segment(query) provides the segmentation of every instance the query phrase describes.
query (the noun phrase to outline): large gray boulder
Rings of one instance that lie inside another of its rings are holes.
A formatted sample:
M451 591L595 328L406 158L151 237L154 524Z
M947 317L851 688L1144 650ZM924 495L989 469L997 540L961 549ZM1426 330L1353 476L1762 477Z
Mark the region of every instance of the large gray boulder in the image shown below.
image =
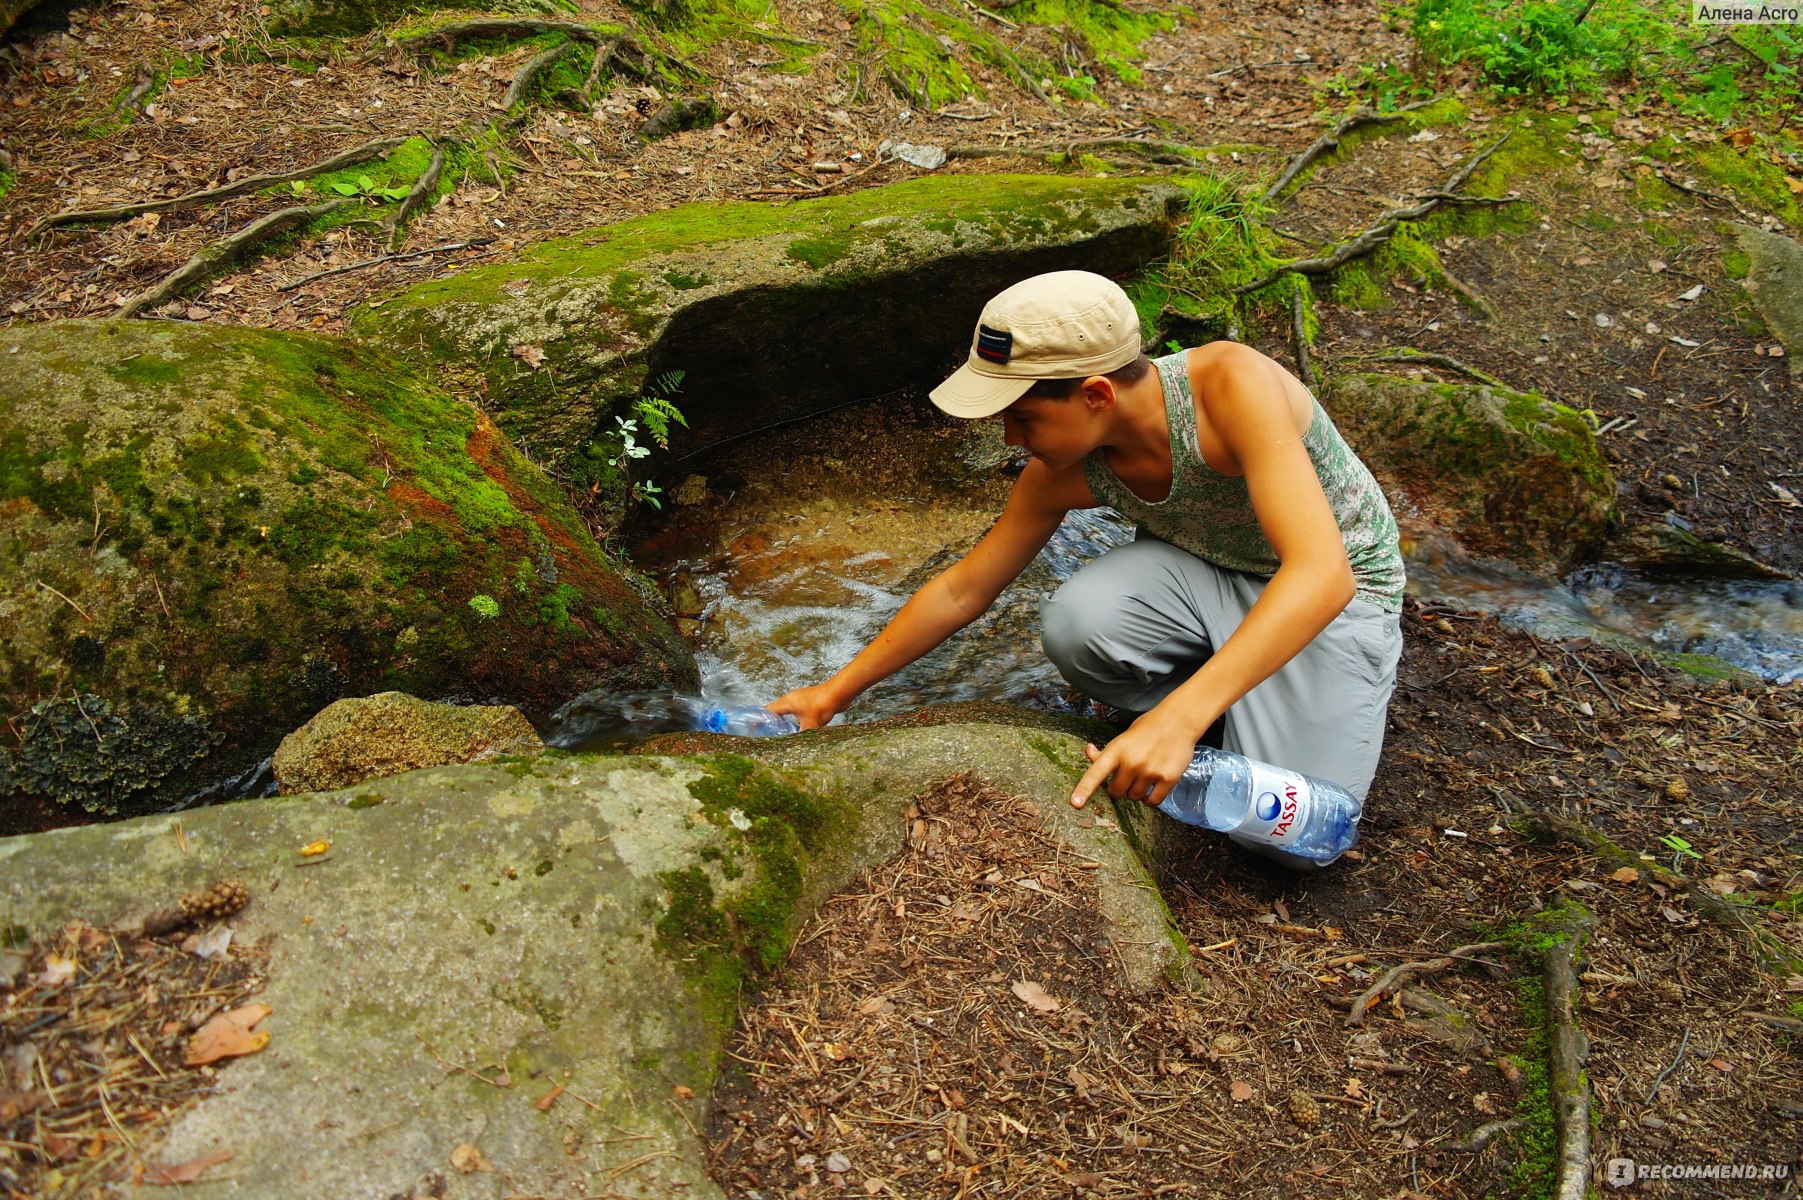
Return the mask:
M433 364L445 377L482 396L503 429L574 471L607 474L585 454L642 395L673 395L690 428L675 431L678 448L702 446L858 399L937 382L966 352L977 312L988 297L1027 274L1071 267L1118 275L1138 268L1168 248L1182 190L1167 181L1006 175L926 177L840 196L779 205L744 202L688 205L534 245L516 259L415 286L357 311L352 326L359 335Z
M1749 267L1744 285L1769 331L1783 343L1788 357L1789 374L1794 378L1803 372L1803 247L1795 239L1737 222L1734 226L1737 246L1748 257Z
M780 771L737 757L565 757L425 770L337 792L240 804L0 841L0 926L42 937L73 920L126 924L176 897L228 876L249 883L251 905L232 920L238 940L266 951L267 1049L221 1065L216 1086L161 1131L137 1134L145 1161L174 1163L230 1148L231 1195L257 1198L612 1194L637 1197L717 1197L695 1129L743 987L780 962L805 915L860 871L901 851L910 797L967 770L1031 801L1050 833L1096 864L1103 922L1136 991L1187 977L1187 951L1127 841L1112 823L1072 812L1065 798L1083 759L1080 737L989 725L805 735L762 747ZM471 1145L497 1173L454 1171L453 1154ZM322 840L330 852L302 867L297 850Z
M476 409L368 349L327 337L168 323L76 322L13 326L0 333L0 707L12 718L0 732L0 833L40 827L64 804L108 814L164 807L243 771L334 698L392 690L513 703L534 720L585 690L683 687L695 681L692 655L633 577L602 551L560 490Z

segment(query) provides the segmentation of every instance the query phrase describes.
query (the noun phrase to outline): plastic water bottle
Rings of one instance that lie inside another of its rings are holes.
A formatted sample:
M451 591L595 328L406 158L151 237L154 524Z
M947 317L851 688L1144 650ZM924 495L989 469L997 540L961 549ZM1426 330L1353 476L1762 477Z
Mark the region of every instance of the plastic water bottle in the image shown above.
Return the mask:
M1158 808L1173 818L1226 834L1231 840L1301 870L1328 865L1357 843L1362 803L1337 784L1203 745L1198 747L1190 765Z
M798 719L790 714L773 712L763 707L713 704L702 709L698 718L698 728L707 731L745 737L764 737L790 735L800 731Z

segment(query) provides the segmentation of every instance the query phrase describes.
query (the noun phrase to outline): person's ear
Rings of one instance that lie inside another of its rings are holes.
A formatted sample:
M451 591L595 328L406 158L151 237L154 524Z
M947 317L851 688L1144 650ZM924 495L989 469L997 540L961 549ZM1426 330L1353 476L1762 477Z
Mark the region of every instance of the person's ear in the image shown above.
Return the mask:
M1086 404L1092 412L1102 412L1112 407L1118 399L1114 381L1101 374L1084 378L1080 390Z

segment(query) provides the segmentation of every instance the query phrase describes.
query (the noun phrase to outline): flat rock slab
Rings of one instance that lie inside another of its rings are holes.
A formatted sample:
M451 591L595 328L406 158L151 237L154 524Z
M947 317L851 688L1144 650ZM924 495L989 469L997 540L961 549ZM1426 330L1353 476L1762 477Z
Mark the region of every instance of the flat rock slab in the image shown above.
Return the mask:
M1029 800L1079 855L1099 863L1103 913L1132 986L1144 990L1186 975L1188 961L1155 889L1113 821L1073 813L1065 802L1082 743L1071 735L998 726L954 725L823 739L805 735L766 748L778 772L739 757L556 757L425 770L337 792L261 801L0 841L0 898L7 926L43 936L71 919L119 925L223 877L244 880L253 900L233 921L238 940L267 950L268 1048L220 1066L215 1090L141 1146L148 1161L180 1162L229 1148L230 1166L187 1187L193 1197L611 1195L717 1197L695 1129L743 982L779 962L805 915L862 870L900 852L909 798L965 770ZM302 859L300 847L329 841L325 855ZM458 1171L473 1162L471 1146L494 1171Z
M1803 247L1794 239L1744 224L1735 224L1736 238L1741 250L1749 256L1750 264L1745 286L1769 331L1783 343L1788 357L1789 372L1793 378L1803 371L1803 302Z
M1168 181L1003 175L926 177L840 196L778 205L746 202L688 205L534 245L516 259L415 286L357 311L354 331L437 367L450 382L481 395L502 429L559 459L579 458L609 413L624 413L641 394L673 392L691 428L674 430L678 450L707 445L856 399L935 383L964 356L981 303L1031 273L1074 267L1115 275L1135 270L1168 248L1182 190Z

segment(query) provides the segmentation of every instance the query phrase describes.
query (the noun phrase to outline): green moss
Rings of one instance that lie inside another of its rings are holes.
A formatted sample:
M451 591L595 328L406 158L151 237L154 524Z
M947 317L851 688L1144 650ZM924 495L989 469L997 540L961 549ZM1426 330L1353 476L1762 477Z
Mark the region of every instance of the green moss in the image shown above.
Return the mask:
M1745 280L1750 273L1751 265L1750 257L1743 251L1736 249L1729 249L1724 253L1723 264L1724 273L1727 277L1734 280Z
M1720 139L1699 144L1689 144L1689 158L1696 168L1718 182L1730 188L1749 204L1779 217L1792 226L1803 223L1803 215L1790 188L1786 171L1762 155L1739 151Z
M1055 741L1035 733L1027 733L1025 737L1026 745L1045 759L1060 773L1080 777L1088 766L1087 759L1079 748L1068 741Z
M362 793L353 797L347 804L348 809L359 810L379 806L385 802L385 797L378 793Z

